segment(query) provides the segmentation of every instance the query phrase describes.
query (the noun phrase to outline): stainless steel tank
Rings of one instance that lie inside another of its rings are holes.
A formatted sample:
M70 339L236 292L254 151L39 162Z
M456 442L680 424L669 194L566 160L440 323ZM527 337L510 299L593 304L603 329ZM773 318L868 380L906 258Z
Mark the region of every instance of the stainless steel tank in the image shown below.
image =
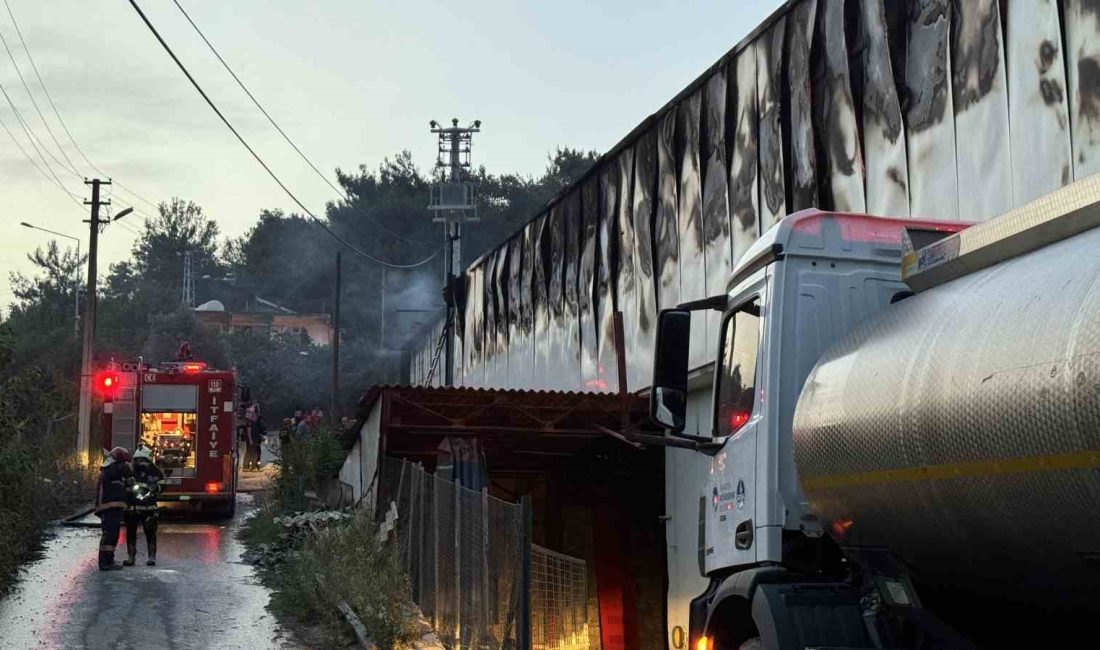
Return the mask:
M1099 228L943 284L895 304L846 337L824 355L806 381L796 411L793 430L795 455L803 488L813 508L843 545L888 546L913 567L917 577L942 587L1040 600L1089 603L1096 609L1100 585L1100 232Z

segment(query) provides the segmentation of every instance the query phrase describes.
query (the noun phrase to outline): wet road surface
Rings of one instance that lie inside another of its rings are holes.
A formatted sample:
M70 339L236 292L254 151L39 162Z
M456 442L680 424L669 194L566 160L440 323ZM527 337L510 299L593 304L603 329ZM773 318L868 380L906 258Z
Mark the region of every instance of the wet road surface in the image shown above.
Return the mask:
M110 572L97 571L98 528L60 528L46 546L44 558L29 567L14 592L0 603L0 646L3 650L31 648L129 649L133 648L204 649L297 648L265 608L270 594L254 575L251 567L240 562L242 546L235 538L236 530L252 505L252 495L241 493L238 497L238 514L234 520L200 520L163 517L158 535L158 566L145 567L144 537L139 530L137 566ZM121 541L116 561L125 558L125 546Z

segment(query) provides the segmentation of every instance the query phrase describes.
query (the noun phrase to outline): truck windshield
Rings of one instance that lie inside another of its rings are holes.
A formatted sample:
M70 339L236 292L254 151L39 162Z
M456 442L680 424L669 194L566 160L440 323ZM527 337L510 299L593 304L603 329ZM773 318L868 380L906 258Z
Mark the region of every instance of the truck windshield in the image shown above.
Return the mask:
M750 418L754 408L757 358L760 334L760 307L759 298L754 298L726 316L722 330L721 347L719 359L715 431L720 437L734 434L745 425Z

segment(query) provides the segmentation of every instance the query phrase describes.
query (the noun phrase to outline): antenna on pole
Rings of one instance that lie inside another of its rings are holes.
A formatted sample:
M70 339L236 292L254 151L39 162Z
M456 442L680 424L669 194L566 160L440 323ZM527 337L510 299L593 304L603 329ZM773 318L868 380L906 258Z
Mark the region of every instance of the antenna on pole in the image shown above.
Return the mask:
M183 254L183 279L181 297L181 304L185 307L194 309L195 303L194 280L192 252L186 250Z
M428 209L435 214L433 221L443 223L445 230L445 281L444 294L447 305L447 316L444 335L446 342L444 366L444 385L454 386L454 327L456 320L456 279L461 272L462 261L460 243L462 222L477 222L478 218L473 184L469 182L469 173L473 134L480 132L481 120L475 120L465 127L460 127L458 118L453 118L449 127L444 127L434 120L430 122L431 132L438 135L438 148L436 169L440 170L436 181L432 185Z

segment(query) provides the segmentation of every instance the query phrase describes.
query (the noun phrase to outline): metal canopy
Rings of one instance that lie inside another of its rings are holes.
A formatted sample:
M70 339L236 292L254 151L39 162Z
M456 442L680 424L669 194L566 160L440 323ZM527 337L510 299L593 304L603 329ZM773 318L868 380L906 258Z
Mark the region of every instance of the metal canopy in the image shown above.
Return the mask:
M664 434L649 420L647 400L641 396L592 393L412 386L375 386L368 390L359 403L359 415L364 421L375 408L381 408L379 430L385 455L427 460L436 455L440 443L447 437L475 437L480 439L490 467L496 470L518 470L542 468L546 465L627 452L628 456L650 457L641 444Z

